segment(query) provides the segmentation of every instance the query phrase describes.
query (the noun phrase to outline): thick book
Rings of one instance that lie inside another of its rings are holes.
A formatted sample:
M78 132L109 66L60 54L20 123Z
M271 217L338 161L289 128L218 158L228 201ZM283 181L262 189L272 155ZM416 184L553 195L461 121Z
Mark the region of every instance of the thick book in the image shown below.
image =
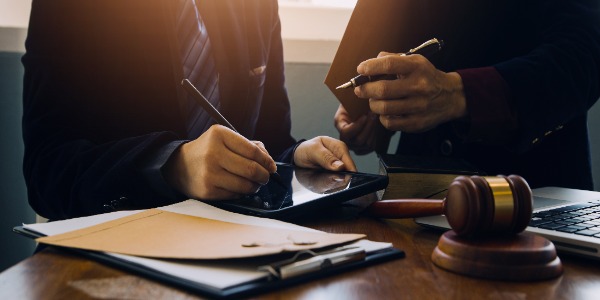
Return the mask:
M441 157L407 156L405 155L382 154L379 157L380 168L378 173L388 176L389 180L387 188L378 192L378 196L379 200L394 199L426 198L433 199L443 199L451 182L458 176L485 175L482 171L478 170L476 167L461 159Z

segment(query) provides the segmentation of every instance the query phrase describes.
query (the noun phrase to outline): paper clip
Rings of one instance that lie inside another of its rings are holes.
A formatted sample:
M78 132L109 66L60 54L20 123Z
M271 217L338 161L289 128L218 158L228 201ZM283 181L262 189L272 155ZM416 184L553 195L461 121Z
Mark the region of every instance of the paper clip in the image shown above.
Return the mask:
M365 250L360 247L347 247L334 248L333 250L317 253L310 250L301 251L295 254L292 258L288 259L268 265L262 266L257 269L260 271L266 271L276 278L281 279L285 279L325 269L354 261L364 260L366 256ZM306 259L300 259L308 254L310 257Z

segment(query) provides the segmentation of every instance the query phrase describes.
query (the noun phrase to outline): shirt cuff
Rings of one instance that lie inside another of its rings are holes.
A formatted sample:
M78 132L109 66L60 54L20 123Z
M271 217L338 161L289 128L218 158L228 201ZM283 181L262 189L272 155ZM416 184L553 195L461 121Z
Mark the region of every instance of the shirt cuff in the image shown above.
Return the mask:
M301 139L292 146L288 148L278 156L275 159L276 161L290 164L294 164L294 154L297 148L302 142L306 141L306 139Z
M462 79L467 109L469 116L470 125L465 138L469 141L485 142L495 144L506 142L514 132L517 126L516 112L512 108L512 96L510 88L506 82L497 71L494 67L484 67L482 68L465 69L457 71Z

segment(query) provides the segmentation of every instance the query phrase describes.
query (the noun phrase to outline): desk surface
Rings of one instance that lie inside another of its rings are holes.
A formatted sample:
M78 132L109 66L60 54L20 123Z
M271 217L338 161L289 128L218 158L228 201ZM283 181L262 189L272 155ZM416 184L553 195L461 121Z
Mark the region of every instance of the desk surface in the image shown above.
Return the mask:
M366 217L349 217L306 222L301 224L328 232L343 233L365 233L370 240L392 242L394 246L407 252L405 258L347 272L262 295L262 299L392 299L400 297L414 299L460 299L475 298L498 299L591 299L600 295L600 262L561 255L565 270L561 277L551 280L525 283L484 280L457 275L438 268L431 263L430 256L437 243L440 232L420 227L411 220L379 220ZM154 299L158 298L177 299L198 299L194 294L147 279L56 249L49 248L23 261L0 274L0 299L66 299L105 298Z

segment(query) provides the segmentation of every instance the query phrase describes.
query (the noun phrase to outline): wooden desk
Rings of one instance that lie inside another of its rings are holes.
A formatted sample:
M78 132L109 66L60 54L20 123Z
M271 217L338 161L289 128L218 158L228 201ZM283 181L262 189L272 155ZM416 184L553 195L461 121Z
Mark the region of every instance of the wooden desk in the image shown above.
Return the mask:
M600 262L561 255L565 268L564 275L556 279L539 282L522 283L481 280L458 275L439 269L431 263L430 256L440 236L439 232L420 227L411 220L391 221L373 219L365 217L312 221L302 224L328 232L345 233L365 233L370 240L392 242L394 246L407 252L405 258L332 276L255 297L263 299L464 299L585 299L600 297ZM83 299L87 298L170 299L197 299L196 295L73 255L57 249L47 249L0 273L0 299Z

